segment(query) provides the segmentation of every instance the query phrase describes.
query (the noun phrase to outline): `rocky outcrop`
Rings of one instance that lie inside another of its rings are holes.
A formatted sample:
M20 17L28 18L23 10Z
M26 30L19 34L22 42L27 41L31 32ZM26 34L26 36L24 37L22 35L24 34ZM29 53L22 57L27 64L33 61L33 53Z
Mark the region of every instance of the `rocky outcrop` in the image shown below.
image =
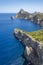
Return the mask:
M16 18L18 18L27 19L32 21L40 25L41 26L43 26L43 20L42 22L43 18L43 14L41 13L36 13L38 12L34 13L29 13L25 11L22 9L16 14Z
M11 16L11 19L14 20L14 16Z
M34 22L40 25L41 26L43 26L43 15L41 18L41 14L39 17L39 14L35 15L33 18L33 22Z
M14 32L15 37L19 39L19 42L20 40L25 47L24 55L27 60L30 61L32 62L30 63L33 63L35 65L43 65L43 43L39 42L35 40L29 35L27 35L24 31L17 29L15 29Z
M20 13L17 13L16 18L28 19L31 19L32 15L31 14L27 12L22 9L18 12Z
M40 22L40 25L43 26L43 18Z

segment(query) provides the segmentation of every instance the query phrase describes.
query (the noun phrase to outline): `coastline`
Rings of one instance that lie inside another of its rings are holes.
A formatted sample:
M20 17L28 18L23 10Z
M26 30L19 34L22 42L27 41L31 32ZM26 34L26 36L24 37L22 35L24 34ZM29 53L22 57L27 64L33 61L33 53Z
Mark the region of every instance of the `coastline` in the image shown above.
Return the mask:
M30 13L22 9L16 14L16 18L22 18L20 19L30 20L30 21L39 25L43 27L43 13L38 12L40 13L36 12L37 13Z
M27 60L25 61L28 64L29 61L31 61L32 64L34 64L34 65L42 65L43 64L43 58L42 57L43 56L43 51L42 50L43 50L42 46L43 47L42 44L34 40L34 39L31 38L32 37L27 35L24 31L17 29L14 30L14 34L16 38L19 39L20 42L22 42L23 45L24 45L25 48L24 48L24 53L23 56ZM40 48L41 48L41 49ZM40 53L41 53L41 54ZM40 56L41 56L41 57ZM33 59L33 60L32 60ZM27 62L26 61L27 61ZM25 64L25 63L24 64Z

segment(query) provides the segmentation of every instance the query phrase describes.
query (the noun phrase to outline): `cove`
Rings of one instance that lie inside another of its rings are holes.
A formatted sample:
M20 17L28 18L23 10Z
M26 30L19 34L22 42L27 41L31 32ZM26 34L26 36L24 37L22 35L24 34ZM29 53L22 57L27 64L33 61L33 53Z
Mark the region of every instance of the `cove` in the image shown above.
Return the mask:
M15 18L14 20L11 20L10 16L11 18L12 15L15 16L17 15L13 13L14 14L10 13L11 14L5 13L6 14L2 13L4 14L0 14L0 65L13 65L11 64L18 65L23 65L23 63L25 59L22 58L22 53L23 55L24 48L20 42L14 37L13 33L15 28L19 28L25 31L31 32L34 31L42 29L43 28L38 25L34 23L29 20L19 19Z

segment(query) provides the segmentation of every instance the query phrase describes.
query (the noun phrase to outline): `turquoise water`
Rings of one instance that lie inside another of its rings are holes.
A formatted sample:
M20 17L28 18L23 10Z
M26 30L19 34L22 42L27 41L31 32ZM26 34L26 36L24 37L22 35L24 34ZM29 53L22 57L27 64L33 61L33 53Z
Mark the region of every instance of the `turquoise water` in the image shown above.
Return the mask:
M14 37L13 33L15 28L19 28L24 30L27 31L32 32L30 31L35 31L40 29L42 28L38 25L29 21L29 20L20 19L16 19L16 18L13 20L12 21L10 17L13 15L15 16L17 14L0 14L0 65L23 65L23 63L25 59L23 59L21 55L23 54L24 49L21 43Z

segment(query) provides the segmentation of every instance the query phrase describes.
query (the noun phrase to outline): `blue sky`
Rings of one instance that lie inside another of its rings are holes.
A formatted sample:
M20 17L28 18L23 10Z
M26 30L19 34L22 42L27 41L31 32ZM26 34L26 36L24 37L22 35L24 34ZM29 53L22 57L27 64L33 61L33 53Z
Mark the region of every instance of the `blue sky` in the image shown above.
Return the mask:
M23 9L29 12L35 12L33 11L43 12L43 0L0 0L0 13L13 13L17 12L21 9Z

